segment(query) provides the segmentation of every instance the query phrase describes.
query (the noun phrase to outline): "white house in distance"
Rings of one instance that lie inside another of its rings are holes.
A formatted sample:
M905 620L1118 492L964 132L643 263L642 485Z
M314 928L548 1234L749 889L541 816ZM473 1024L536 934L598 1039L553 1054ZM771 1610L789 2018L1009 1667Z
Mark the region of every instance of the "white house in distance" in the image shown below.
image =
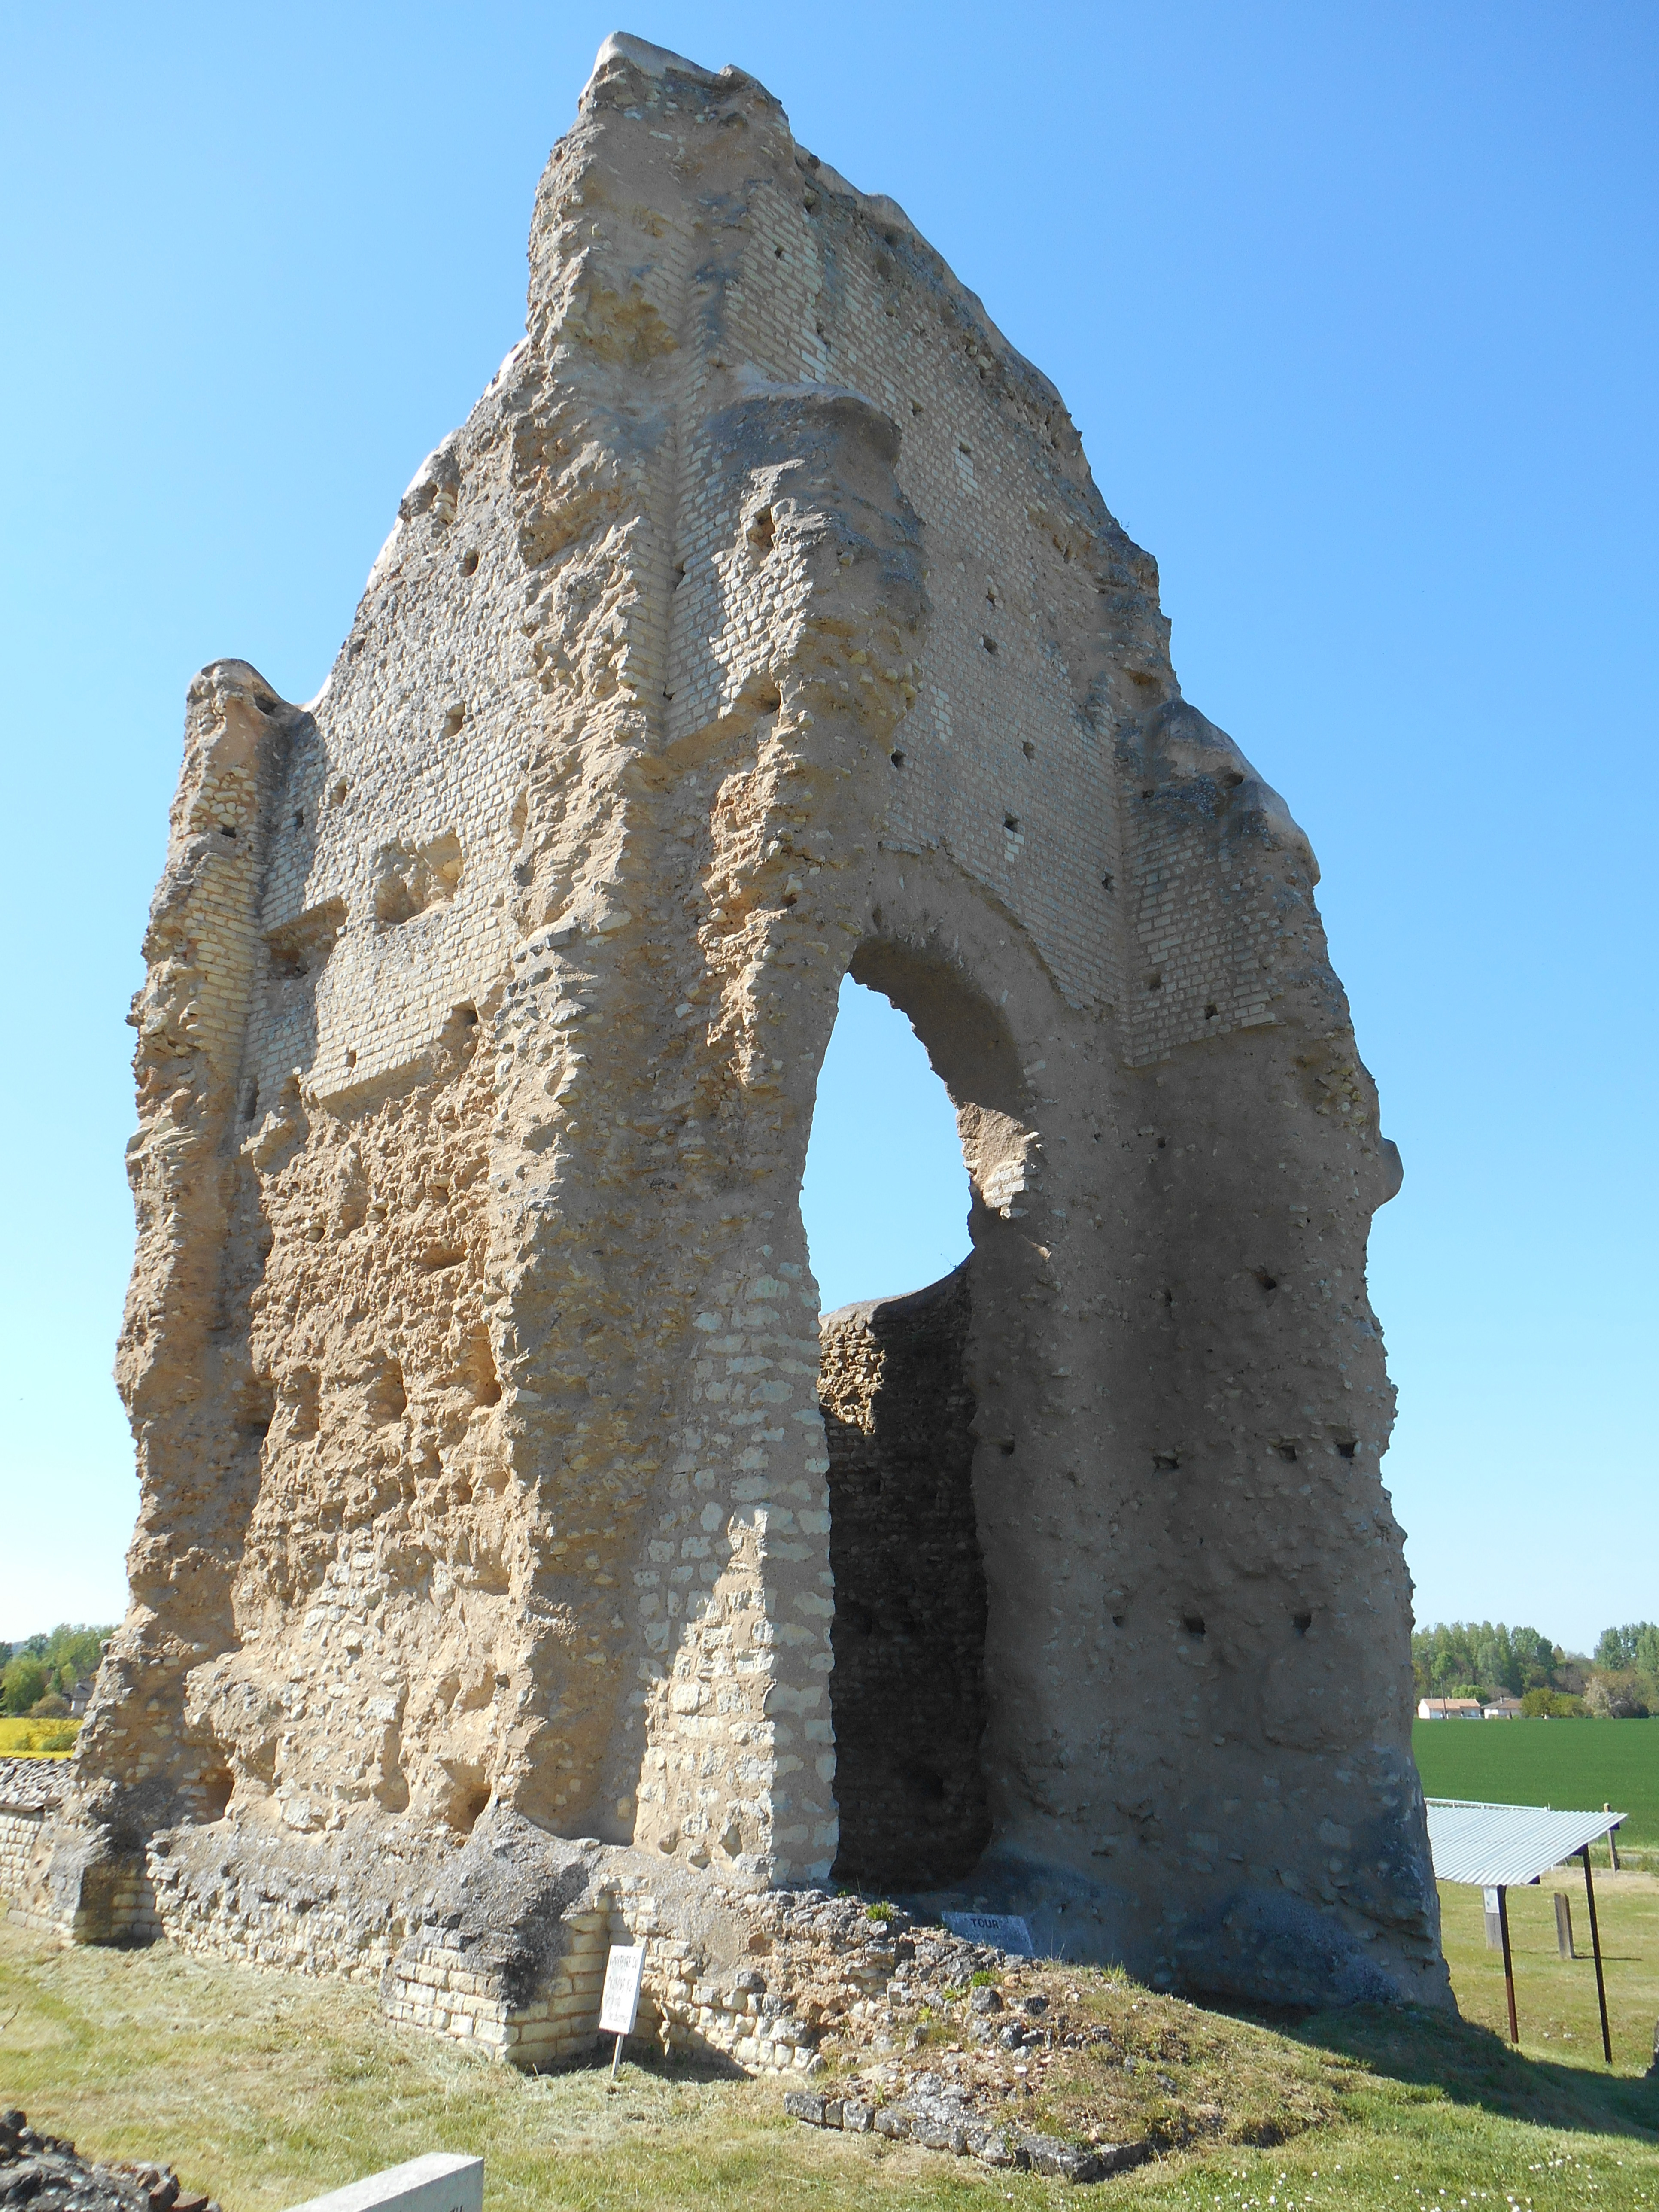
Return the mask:
M1487 1719L1510 1719L1523 1717L1522 1700L1512 1697L1503 1697L1484 1705L1481 1715Z
M1425 1697L1419 1701L1416 1717L1424 1720L1454 1718L1480 1718L1485 1717L1485 1710L1478 1698Z

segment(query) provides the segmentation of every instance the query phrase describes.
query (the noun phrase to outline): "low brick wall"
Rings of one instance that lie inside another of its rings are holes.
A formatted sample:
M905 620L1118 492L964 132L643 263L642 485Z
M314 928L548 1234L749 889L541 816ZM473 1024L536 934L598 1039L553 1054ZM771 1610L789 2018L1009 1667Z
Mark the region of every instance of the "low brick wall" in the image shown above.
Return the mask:
M0 1759L0 1897L11 1919L41 1927L52 1925L44 1881L57 1814L63 1796L60 1762L30 1759Z
M714 2062L751 2075L796 2075L813 2071L817 2044L828 2027L879 2002L894 1968L893 1953L855 1901L825 1899L820 1893L762 1896L718 1895L718 1928L694 1935L684 1923L709 1912L686 1914L682 1898L664 1899L650 1875L614 1866L599 1876L582 1907L563 1915L564 1949L536 1987L515 2002L483 1941L456 1927L430 1929L404 1948L382 1984L383 2008L400 2024L471 2042L522 2069L535 2069L586 2057L595 2046L606 1958L611 1944L645 1943L648 1954L635 2036L654 2041L665 2053ZM827 1910L834 1926L816 1924ZM673 1888L686 1887L676 1869Z
M161 1933L180 1948L200 1955L294 1972L378 1983L413 1931L419 1911L410 1906L434 1871L424 1854L340 1845L321 1850L301 1839L215 1826L169 1830L150 1840L146 1869Z
M924 1930L897 1937L854 1899L813 1892L744 1893L631 1848L561 1841L509 1815L495 1815L465 1842L427 1830L320 1839L216 1823L173 1829L152 1838L143 1860L103 1864L70 1932L82 1940L167 1941L198 1955L379 1984L382 2008L393 2021L419 2032L450 2036L527 2071L581 2060L593 2055L607 1954L612 1944L645 1943L648 1953L635 2033L670 2053L749 2074L801 2079L817 2070L818 2045L827 2034L863 2044L890 2030L898 1958L921 1957ZM46 1929L60 1925L45 1888L63 1784L44 1761L0 1761L0 1879L13 1917ZM923 1945L938 1974L963 1982L998 1955L932 1929Z
M613 1913L602 1903L591 1911L566 1917L567 1947L544 1985L516 2006L502 1990L499 1976L470 1960L467 1939L459 1929L447 1929L405 1951L385 1980L382 2008L394 2021L422 2032L448 2035L484 2047L489 2054L527 2070L544 2068L590 2053L598 2033L600 1997L613 1925Z
M612 1943L645 1942L648 1954L636 2033L670 2051L752 2073L799 2075L811 2069L824 2025L881 1993L894 1966L890 1945L854 1899L728 1891L708 1876L628 1847L561 1841L510 1815L494 1815L465 1841L433 1830L386 1830L360 1838L313 1838L221 1823L173 1829L151 1839L143 1870L118 1870L106 1909L121 1941L155 1934L200 1955L378 1983L384 2010L402 2026L465 2041L520 2068L534 2069L585 2057L594 2051L606 1957Z

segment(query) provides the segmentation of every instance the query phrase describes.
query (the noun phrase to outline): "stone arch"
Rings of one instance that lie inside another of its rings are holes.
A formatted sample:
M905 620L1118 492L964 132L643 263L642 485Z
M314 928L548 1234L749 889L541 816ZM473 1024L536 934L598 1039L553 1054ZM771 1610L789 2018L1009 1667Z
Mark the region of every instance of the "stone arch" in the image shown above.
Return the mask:
M952 1101L974 1199L974 1216L1000 1212L1023 1181L1036 1139L1030 1093L1010 1027L992 997L978 986L959 951L947 954L936 934L918 942L904 935L882 933L863 942L849 964L854 981L881 993L908 1019ZM986 1224L969 1219L976 1245Z
M986 1575L972 1496L977 1400L967 1371L975 1267L972 1254L940 1281L917 1291L860 1302L823 1316L819 1390L830 1463L830 1555L835 1586L830 1702L836 1736L840 1878L884 1887L929 1887L969 1873L990 1838L990 1812L979 1749L986 1722ZM854 981L879 993L908 1021L953 1103L972 1194L970 1232L990 1217L985 1194L1024 1149L1018 1060L1005 1022L957 963L895 937L866 939L850 967Z
M830 1683L840 1835L838 1877L910 1891L932 1891L968 1876L992 1841L995 1822L983 1746L994 1707L994 1741L1021 1739L1034 1726L1016 1678L986 1666L992 1615L1018 1612L1022 1565L1007 1549L988 1568L975 1498L981 1486L995 1494L1016 1448L1005 1384L1017 1319L1041 1292L1044 1255L1024 1225L1041 1158L1040 1102L1024 1071L1016 1022L1050 1010L1041 968L948 867L924 864L894 879L849 967L854 981L882 994L909 1023L951 1100L971 1194L969 1256L940 1281L915 1291L866 1300L822 1317L820 1390L828 1445L835 1667ZM1012 1618L1000 1618L999 1643L1018 1635Z

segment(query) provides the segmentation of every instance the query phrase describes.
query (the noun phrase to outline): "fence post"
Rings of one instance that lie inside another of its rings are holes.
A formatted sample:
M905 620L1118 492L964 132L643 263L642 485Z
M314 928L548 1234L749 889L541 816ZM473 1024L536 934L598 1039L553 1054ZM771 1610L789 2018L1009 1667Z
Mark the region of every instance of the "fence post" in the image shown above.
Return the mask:
M1601 1946L1589 1846L1585 1844L1580 1854L1583 1869L1595 1972L1602 2041L1607 2063L1612 2065L1612 2054Z
M1519 2039L1513 1968L1508 1919L1505 1884L1498 1887L1498 1914L1504 1962L1509 2027L1509 2039L1511 2045L1518 2045Z

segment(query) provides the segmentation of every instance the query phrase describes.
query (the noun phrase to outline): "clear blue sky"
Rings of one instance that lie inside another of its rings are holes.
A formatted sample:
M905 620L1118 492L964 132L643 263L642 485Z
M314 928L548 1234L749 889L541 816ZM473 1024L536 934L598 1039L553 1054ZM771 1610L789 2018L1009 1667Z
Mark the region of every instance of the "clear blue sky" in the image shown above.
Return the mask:
M1659 1487L1654 1465L1655 332L1659 15L1650 4L1318 4L672 6L638 2L622 26L714 65L735 59L782 98L801 140L865 187L894 195L1068 398L1108 504L1159 559L1184 688L1286 794L1322 857L1325 917L1407 1178L1374 1237L1373 1287L1402 1402L1388 1476L1409 1537L1421 1617L1504 1615L1583 1645L1611 1620L1659 1615ZM413 467L467 410L521 328L525 242L535 180L614 16L605 5L101 6L68 3L0 15L0 408L10 430L4 566L9 906L0 1390L0 1636L117 1610L134 1498L128 1443L108 1375L131 1237L121 1151L132 1123L125 1014L177 767L185 685L210 657L245 655L294 699L319 686ZM813 1168L813 1217L867 1222L867 1246L819 1244L830 1299L914 1286L961 1249L959 1169L905 1170L896 1194L857 1184L908 1109L908 1092L831 1073L847 1195L830 1147Z

